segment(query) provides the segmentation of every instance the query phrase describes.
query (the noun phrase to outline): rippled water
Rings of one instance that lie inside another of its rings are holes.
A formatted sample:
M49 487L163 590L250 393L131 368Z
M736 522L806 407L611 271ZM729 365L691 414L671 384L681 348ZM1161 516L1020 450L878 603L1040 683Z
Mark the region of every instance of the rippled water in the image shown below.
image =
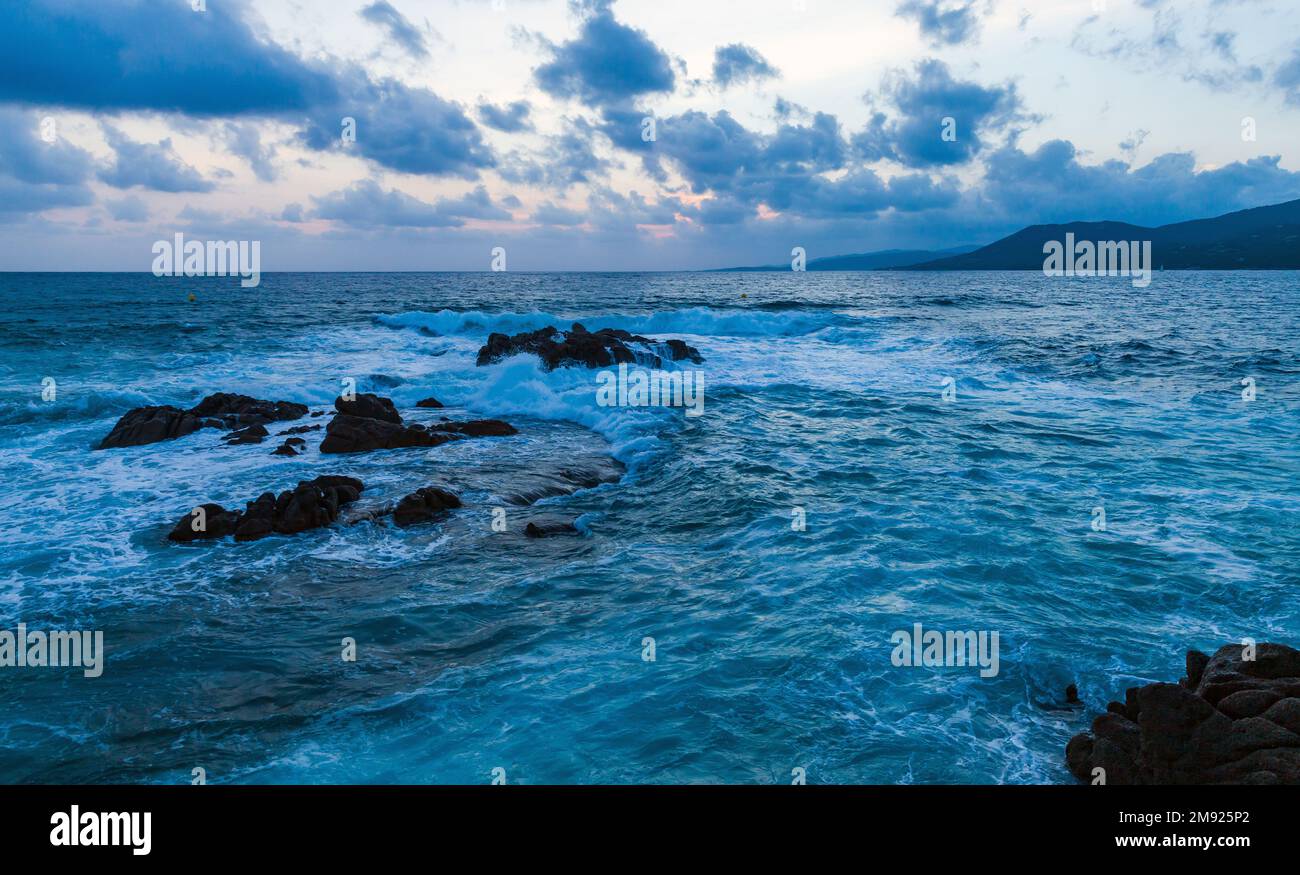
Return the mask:
M71 669L0 668L0 782L188 781L197 766L214 782L487 782L499 766L511 782L787 782L802 767L811 782L1064 782L1063 743L1128 684L1176 678L1184 652L1249 637L1295 644L1300 637L1300 324L1296 273L1166 273L1141 290L1120 279L1050 279L1034 274L272 274L250 291L227 279L171 280L129 274L0 275L0 628L104 629L108 657L102 678ZM316 431L305 457L272 457L275 444L226 447L214 429L155 446L91 452L121 414L137 404L191 404L214 390L328 406L344 377L393 398L410 420L437 418L413 404L435 394L453 417L493 415L515 423L521 436L343 457L320 457ZM488 334L574 321L687 340L705 355L706 413L597 408L592 371L543 372L528 356L476 369L473 356ZM366 502L447 483L466 504L444 523L403 530L365 523L252 543L168 544L167 529L203 500L233 505L322 473L355 474L367 483ZM890 634L919 622L932 629L999 631L1001 671L893 666ZM572 472L615 468L627 466L621 481L524 505ZM522 525L540 513L578 518L580 537L526 540ZM1074 680L1089 709L1065 709L1062 688ZM491 507L508 507L509 532L491 531ZM342 637L357 639L357 662L340 659ZM791 530L792 508L806 510L807 531ZM57 380L57 400L40 399L45 376ZM1242 401L1243 377L1255 378L1257 399ZM1106 508L1107 531L1091 529L1096 506ZM943 378L955 379L956 402L941 399ZM655 639L656 661L643 660L644 638Z

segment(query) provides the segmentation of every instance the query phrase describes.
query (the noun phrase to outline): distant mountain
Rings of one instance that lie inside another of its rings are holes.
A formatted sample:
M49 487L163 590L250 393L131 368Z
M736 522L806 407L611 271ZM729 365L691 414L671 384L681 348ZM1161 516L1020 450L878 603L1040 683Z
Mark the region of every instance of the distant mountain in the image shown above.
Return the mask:
M894 249L858 254L825 257L809 260L806 265L807 271L858 271L896 269L920 263L971 252L979 248L975 246L963 246L940 250L908 250ZM791 271L791 264L787 262L783 264L760 266L725 268L718 272L754 272Z
M908 265L909 270L1042 270L1045 262L1044 245L1052 241L1064 242L1070 233L1075 241L1151 241L1153 269L1300 269L1300 199L1284 203L1239 211L1212 218L1188 221L1152 228L1117 222L1084 222L1031 226L972 252Z

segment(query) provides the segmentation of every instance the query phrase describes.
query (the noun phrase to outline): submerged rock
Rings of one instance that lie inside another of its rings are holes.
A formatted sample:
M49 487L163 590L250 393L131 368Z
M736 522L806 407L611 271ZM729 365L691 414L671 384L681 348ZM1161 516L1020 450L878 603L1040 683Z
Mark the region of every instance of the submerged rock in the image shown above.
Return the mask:
M492 419L458 422L446 421L430 426L431 429L471 437L490 437L511 436L519 433L516 428L504 421Z
M291 438L286 439L273 453L273 455L292 456L297 456L306 448L306 441L300 438Z
M309 411L305 405L283 401L270 402L232 393L214 393L188 410L166 405L134 408L121 417L110 432L95 448L102 449L143 445L179 438L206 427L232 429L300 418Z
M226 443L231 445L240 444L252 444L261 443L269 434L268 430L262 424L254 424L232 432L222 439Z
M424 487L402 498L393 511L394 523L400 528L435 520L450 510L462 506L459 497L448 491L434 487Z
M1092 783L1095 769L1103 769L1106 784L1300 784L1300 651L1280 644L1259 644L1252 659L1245 659L1245 647L1229 644L1210 656L1191 650L1187 658L1187 676L1177 684L1157 683L1127 690L1124 703L1114 702L1094 720L1091 731L1075 735L1066 746L1066 760L1071 773L1081 781Z
M525 530L525 535L530 538L542 538L560 535L568 535L579 534L574 520L548 518L527 523Z
M233 534L237 542L253 541L274 534L292 534L327 525L338 519L340 508L358 499L364 487L360 480L344 476L320 476L311 481L301 481L295 488L276 495L268 491L249 503L243 512L226 510L219 505L203 504L206 525L204 531L194 531L195 517L192 513L182 518L168 535L169 540L181 542L224 537Z
M572 364L590 368L605 367L621 363L638 363L657 368L662 364L661 354L674 361L685 360L701 363L703 359L697 350L677 338L664 343L618 329L604 328L592 333L579 323L574 323L569 331L548 327L511 336L493 332L478 353L477 365L484 366L521 353L537 354L547 371Z
M219 505L208 503L201 506L203 515L186 514L175 526L168 536L169 540L181 542L222 538L234 534L241 515L239 511L229 511Z
M294 435L308 433L312 431L316 431L322 428L320 424L308 425L296 426L289 428L277 433L277 436Z

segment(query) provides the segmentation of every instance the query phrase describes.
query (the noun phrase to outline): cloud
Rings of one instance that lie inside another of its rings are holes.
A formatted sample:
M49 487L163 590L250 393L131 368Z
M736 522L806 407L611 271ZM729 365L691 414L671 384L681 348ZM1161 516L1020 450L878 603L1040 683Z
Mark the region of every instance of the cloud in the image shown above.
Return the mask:
M1014 84L984 87L974 82L955 80L942 60L929 59L917 63L911 76L899 70L887 75L878 94L866 98L891 106L895 112L892 119L883 112L876 112L865 129L853 137L854 147L868 161L889 159L914 168L958 164L968 161L985 147L987 136L1003 131L1016 122L1030 120L1021 111L1022 104ZM944 120L949 118L954 121L950 127Z
M348 146L361 156L385 167L406 173L477 178L480 170L495 166L497 160L482 139L482 134L459 104L444 99L426 89L410 87L394 79L372 81L359 70L344 78L343 97L336 103L314 112L300 136L309 147L320 150L340 148L343 118L355 119L355 141Z
M533 126L530 119L531 105L525 100L519 100L502 107L485 102L478 105L478 119L485 125L496 130L508 133L512 133L531 130Z
M112 125L104 124L102 128L106 139L115 154L113 163L98 172L99 179L109 185L123 189L137 187L164 192L208 192L216 186L204 178L197 169L183 162L175 152L170 137L153 144L134 141Z
M54 117L39 118L35 115L11 108L0 108L0 128L6 135L0 138L0 175L6 175L24 183L37 184L73 185L86 181L93 168L93 158L89 153L58 137L58 119ZM38 133L43 124L50 141L46 141Z
M0 4L0 102L75 108L110 114L134 111L172 112L200 118L259 116L301 126L300 140L315 149L336 149L343 117L352 117L363 123L356 145L357 154L382 166L403 172L476 178L478 171L495 163L478 130L459 105L423 88L411 87L391 79L373 79L359 66L328 57L308 61L256 34L240 16L243 4L196 14L187 3L128 0L31 0L21 4Z
M584 220L583 214L577 211L560 207L548 201L540 206L530 217L530 221L535 223L555 226L570 227L582 224Z
M642 31L623 24L614 19L609 2L595 2L584 5L586 15L576 39L551 48L552 58L534 71L535 82L544 92L558 98L573 98L593 107L613 106L649 94L671 92L675 86L675 76L670 58Z
M259 129L251 123L226 122L222 129L222 135L232 154L242 158L249 164L257 178L264 182L272 182L278 178L279 172L273 161L277 150L273 147L262 143Z
M241 18L225 10L196 14L183 2L135 2L131 0L26 0L22 3L0 3L0 101L112 112L135 110L175 111L197 116L279 113L304 109L330 99L335 90L327 69L311 65L290 52L255 35Z
M1278 67L1272 80L1281 89L1288 104L1300 106L1300 49L1296 49L1291 58Z
M779 72L762 57L756 50L740 43L716 47L712 73L714 82L724 88L737 84L756 82L779 76Z
M590 182L595 178L605 175L612 165L610 161L598 155L593 147L598 130L584 118L566 119L562 133L546 137L546 144L535 157L512 152L497 169L501 177L509 182L537 187L561 188Z
M415 59L422 60L430 55L423 33L386 0L376 0L358 12L363 19L384 29L389 37Z
M962 43L978 35L979 19L975 8L977 0L904 0L896 7L896 15L916 22L924 36L934 45L954 45Z
M149 214L147 206L142 199L134 195L128 195L120 199L105 201L104 205L112 218L119 221L138 223L147 221Z
M493 203L485 188L481 186L460 198L440 199L435 203L429 203L397 190L384 191L375 180L362 180L345 189L319 197L313 196L316 205L314 218L334 220L355 228L399 227L406 228L450 228L464 226L465 219L508 220L512 215Z
M1114 159L1095 165L1081 165L1076 147L1068 141L1053 140L1028 153L1007 146L989 155L985 179L978 193L985 204L1021 225L1037 222L1116 220L1155 225L1215 215L1300 197L1300 174L1280 167L1280 156L1263 156L1210 169L1197 170L1194 157L1189 153L1166 153L1139 167Z

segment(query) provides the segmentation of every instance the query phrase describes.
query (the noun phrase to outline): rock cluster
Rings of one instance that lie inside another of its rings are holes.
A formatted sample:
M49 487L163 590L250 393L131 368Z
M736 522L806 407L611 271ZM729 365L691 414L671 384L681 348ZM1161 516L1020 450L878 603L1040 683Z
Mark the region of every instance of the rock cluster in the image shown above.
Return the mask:
M512 426L499 420L478 420L458 423L447 421L428 426L421 424L405 424L390 400L369 394L359 394L353 400L335 399L337 413L326 428L326 436L319 447L323 454L339 454L411 447L431 447L464 437L507 436L518 433Z
M322 476L310 481L301 481L294 489L275 494L269 491L248 503L244 512L229 510L215 504L205 504L201 515L187 514L175 526L168 536L170 540L181 542L215 539L233 535L236 541L252 541L274 534L292 534L328 525L338 519L340 508L358 499L364 487L360 480L344 476Z
M1092 783L1103 769L1105 784L1300 784L1300 651L1280 644L1261 644L1252 649L1239 645L1226 645L1211 656L1194 650L1187 653L1186 677L1177 684L1158 683L1126 690L1125 703L1110 702L1107 712L1094 719L1091 732L1078 733L1067 745L1066 760L1071 773L1080 780Z
M143 445L179 438L204 428L213 427L229 430L264 425L268 422L294 420L307 414L308 406L292 402L259 400L249 396L229 393L216 393L205 398L192 408L185 410L169 405L134 408L121 417L110 432L95 448L102 449Z
M589 368L606 367L621 363L637 363L656 368L661 367L664 355L672 361L688 360L702 364L703 358L697 350L678 339L661 342L618 329L604 328L591 333L579 323L574 323L569 331L548 327L511 336L493 332L478 353L476 365L484 366L521 353L536 354L548 371L573 364Z

